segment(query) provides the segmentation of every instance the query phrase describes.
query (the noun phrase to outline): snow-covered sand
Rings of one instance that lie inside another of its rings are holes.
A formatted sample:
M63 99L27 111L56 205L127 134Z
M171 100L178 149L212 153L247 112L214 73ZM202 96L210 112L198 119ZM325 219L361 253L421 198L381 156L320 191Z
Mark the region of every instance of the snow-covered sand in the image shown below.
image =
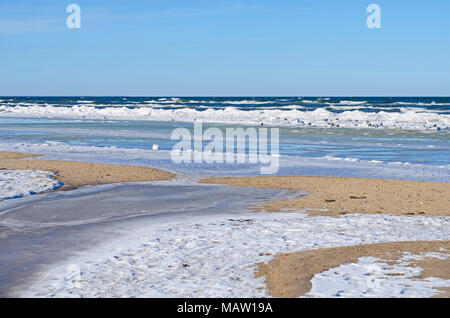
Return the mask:
M448 254L430 252L419 255L414 255L408 254L401 258L401 263L392 265L389 264L380 259L373 257L361 257L357 263L344 264L316 275L311 279L312 285L312 289L306 296L313 297L368 297L372 296L381 297L431 297L440 292L435 288L444 287L450 287L450 280L446 280L438 277L431 277L423 279L416 279L420 275L422 271L421 267L411 266L409 262L412 260L423 259L424 257L433 258L447 258Z
M183 221L178 220L157 224L150 223L131 228L118 238L86 251L80 251L80 255L69 259L46 270L33 285L17 291L20 296L57 297L262 297L270 296L264 288L264 279L253 277L258 262L268 262L272 257L268 253L294 252L313 249L394 241L429 240L450 240L450 217L440 217L373 215L354 214L337 217L310 217L302 213L252 213L246 212L237 216L203 216ZM314 278L314 287L311 296L346 296L352 290L354 296L360 296L363 290L366 297L375 296L401 297L406 296L431 296L437 293L436 287L448 286L450 282L439 279L408 284L412 268L394 268L406 273L405 277L393 277L381 288L366 288L360 284L367 281L367 273L371 271L376 277L386 271L372 259L361 259L357 265L344 265L339 270L340 274L322 273ZM343 293L337 293L333 285L336 281L344 279ZM329 286L324 293L323 283Z
M14 198L18 198L48 191L54 190L62 186L62 183L54 179L54 174L48 171L34 170L0 170L0 201Z

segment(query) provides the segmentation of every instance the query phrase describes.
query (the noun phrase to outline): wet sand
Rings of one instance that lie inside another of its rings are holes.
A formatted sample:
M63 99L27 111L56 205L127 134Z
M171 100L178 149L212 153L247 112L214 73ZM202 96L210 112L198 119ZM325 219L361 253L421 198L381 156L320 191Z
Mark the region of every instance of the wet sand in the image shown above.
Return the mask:
M260 204L254 209L272 212L304 211L312 215L319 215L336 216L349 213L380 213L402 215L450 216L450 183L444 183L400 180L333 177L274 176L272 177L247 177L211 178L202 180L201 182L247 187L256 187L299 190L306 191L307 195L294 198Z
M58 180L65 184L60 190L68 190L77 188L86 185L97 185L113 183L153 181L167 180L173 178L175 174L165 171L149 167L139 166L108 164L84 162L46 160L19 160L19 158L24 158L31 155L0 152L0 158L11 158L9 159L0 160L0 168L14 170L37 170L52 171Z
M446 259L424 258L426 259L418 261L412 261L411 265L419 267L423 269L422 274L416 278L421 279L432 277L437 277L445 279L450 279L450 241L430 241L428 242L395 242L363 245L315 250L310 250L296 253L280 254L275 256L273 260L266 264L261 262L256 273L256 277L265 277L268 291L272 296L279 297L296 297L303 296L309 292L312 287L311 280L314 275L345 264L358 262L358 258L369 256L376 257L389 264L394 264L403 256L405 252L409 252L415 255L428 252L437 252L449 255ZM434 297L450 297L450 290L447 288L443 288L441 293Z

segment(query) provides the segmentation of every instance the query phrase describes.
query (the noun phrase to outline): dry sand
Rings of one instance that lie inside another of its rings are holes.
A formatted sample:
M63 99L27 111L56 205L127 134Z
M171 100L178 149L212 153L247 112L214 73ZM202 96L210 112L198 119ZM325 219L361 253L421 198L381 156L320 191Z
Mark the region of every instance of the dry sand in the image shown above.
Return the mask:
M450 183L443 183L416 181L358 178L330 177L309 177L297 176L293 177L274 176L270 177L245 177L211 178L200 181L206 183L225 184L235 186L275 188L307 191L308 195L294 198L260 204L254 208L271 212L288 211L297 211L305 209L311 215L322 215L335 216L348 213L380 213L404 215L450 216Z
M96 185L112 183L127 182L136 182L166 180L176 176L172 173L149 167L125 165L107 164L84 162L61 161L49 160L20 160L8 159L6 160L0 160L0 169L21 170L38 170L51 171L56 174L56 178L65 184L60 190L67 190L86 185ZM15 156L19 158L23 158L24 154L19 154L15 155L2 152L0 158Z
M296 253L280 254L267 264L263 263L259 263L259 268L256 273L257 277L266 277L267 288L270 295L277 297L297 297L302 296L309 292L312 287L311 280L314 275L344 264L357 262L360 257L370 256L382 259L384 262L394 264L398 259L402 257L404 252L409 252L415 255L426 252L437 252L450 255L450 241L430 241L428 242L395 242L343 247L315 250L310 250ZM410 266L417 266L423 269L422 274L416 279L421 279L429 277L439 277L445 279L450 279L450 259L448 256L445 260L430 258L419 261L413 261ZM450 293L448 288L443 288L442 293L436 296L450 298ZM439 250L444 247L446 251Z

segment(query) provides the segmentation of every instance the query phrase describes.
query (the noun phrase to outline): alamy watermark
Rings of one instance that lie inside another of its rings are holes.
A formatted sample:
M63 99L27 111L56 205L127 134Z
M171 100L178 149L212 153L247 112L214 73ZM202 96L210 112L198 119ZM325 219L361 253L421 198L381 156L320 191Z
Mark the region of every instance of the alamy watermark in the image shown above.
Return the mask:
M66 9L66 12L71 14L67 17L66 24L67 28L72 29L81 29L81 7L77 4L69 4ZM371 4L366 7L366 12L370 14L367 18L366 23L367 27L371 29L381 29L381 7L377 4Z
M71 14L67 17L66 23L66 26L70 29L80 29L81 27L81 9L79 5L75 4L71 4L67 6L66 11L66 12Z
M366 8L367 13L371 14L367 17L366 24L368 28L372 29L377 28L375 29L380 29L381 27L381 9L379 5L375 4L371 4Z
M201 121L195 121L193 132L186 128L175 128L171 135L171 139L179 141L172 147L171 156L172 161L179 164L183 163L232 164L260 164L260 174L275 174L279 169L279 128L257 128L252 127L244 128L225 128L225 135L221 129L214 127L207 128L203 132L203 125Z

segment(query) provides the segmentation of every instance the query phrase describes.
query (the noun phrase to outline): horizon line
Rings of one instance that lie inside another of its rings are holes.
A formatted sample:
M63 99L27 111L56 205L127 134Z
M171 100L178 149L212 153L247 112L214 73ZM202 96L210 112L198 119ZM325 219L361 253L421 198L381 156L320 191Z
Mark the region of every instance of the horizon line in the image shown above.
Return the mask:
M299 97L340 97L370 97L368 98L383 97L389 98L398 97L418 97L420 98L425 97L450 98L450 95L445 96L443 95L0 95L0 97L66 97L129 97L133 98L148 97L157 97L161 98L168 97L195 97L206 98L210 97L229 98L242 98L246 97L255 98L262 98Z

